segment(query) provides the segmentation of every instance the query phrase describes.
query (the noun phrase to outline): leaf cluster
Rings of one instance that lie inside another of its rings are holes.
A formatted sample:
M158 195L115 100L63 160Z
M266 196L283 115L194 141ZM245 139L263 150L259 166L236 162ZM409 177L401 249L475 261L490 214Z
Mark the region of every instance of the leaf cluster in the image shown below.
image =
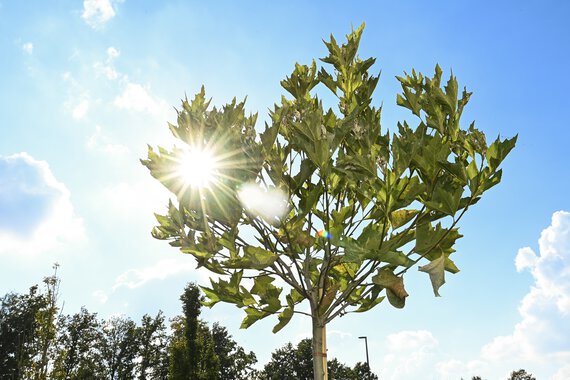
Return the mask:
M418 263L420 271L427 273L436 296L445 280L445 272L455 273L459 270L451 258L456 241L461 237L457 224L468 209L502 179L500 164L516 144L516 138L495 140L488 145L485 135L471 123L467 129L462 127L461 116L472 94L465 89L461 91L453 73L445 80L438 64L432 77L414 71L397 78L402 88L396 99L397 104L409 110L415 121L400 121L392 133L381 125L381 108L373 104L373 95L380 77L371 73L375 58L361 59L357 53L363 25L347 36L346 43L339 45L333 36L325 44L329 54L321 60L326 66L296 64L292 73L280 83L291 97L284 96L271 110L264 131L258 134L254 127L256 116L246 117L243 104L234 101L220 110L210 108L203 89L191 102L183 101L177 125L170 124L171 132L186 144L206 146L222 156L218 181L208 190L190 189L175 175L180 148L149 150L148 159L141 162L176 196L165 215L157 215L158 225L153 231L154 236L195 257L199 267L204 267L221 276L204 289L209 307L221 301L231 303L246 311L243 328L266 316L278 314L274 333L284 327L295 313L311 315L323 325L348 312L362 312L373 308L385 298L396 308L404 307L407 294L404 284L404 274ZM248 213L240 202L239 189L251 182L263 187L280 189L287 195L288 209L284 216L270 220ZM338 101L338 109L325 108L317 91L329 91ZM311 312L301 311L298 305L306 299Z

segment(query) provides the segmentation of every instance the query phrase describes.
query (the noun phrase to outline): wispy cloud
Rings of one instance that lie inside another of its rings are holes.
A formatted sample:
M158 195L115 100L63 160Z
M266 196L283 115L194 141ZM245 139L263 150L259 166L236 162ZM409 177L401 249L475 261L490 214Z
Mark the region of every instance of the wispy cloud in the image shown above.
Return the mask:
M149 90L140 84L128 82L125 86L121 95L117 96L114 101L115 106L121 109L138 112L144 112L155 115L159 115L167 112L170 107L166 101L152 95Z
M121 77L121 75L113 66L113 62L120 54L119 50L114 47L109 47L106 51L107 56L105 62L95 62L93 66L97 75L101 75L105 77L110 80L115 80Z
M132 289L140 287L153 280L163 280L169 277L184 273L196 271L196 262L190 257L186 257L186 260L174 259L167 259L159 261L152 265L141 268L131 269L119 275L116 279L112 289L114 291L121 287L126 287Z
M99 28L101 27L110 20L116 15L115 9L113 7L111 0L84 0L83 5L83 11L81 15L82 19L90 26L94 28Z
M86 115L89 108L89 101L86 99L81 99L73 108L71 113L74 120L79 120L83 119Z
M102 129L100 125L95 125L95 132L91 135L87 141L86 145L89 150L103 153L114 156L120 155L124 155L130 152L129 148L125 145L114 143L111 141L110 137L103 133Z
M31 55L33 52L34 47L32 43L31 42L27 42L23 44L22 45L22 50L27 54Z
M75 215L67 187L55 178L47 162L37 160L25 152L5 157L0 156L0 253L9 253L36 254L51 249L62 241L71 241L80 239L84 237L84 229L82 220Z

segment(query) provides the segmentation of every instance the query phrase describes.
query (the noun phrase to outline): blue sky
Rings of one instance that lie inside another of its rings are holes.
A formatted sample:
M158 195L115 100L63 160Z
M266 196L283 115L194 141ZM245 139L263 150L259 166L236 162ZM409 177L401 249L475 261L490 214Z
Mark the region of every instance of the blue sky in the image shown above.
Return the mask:
M215 105L248 96L247 109L266 119L266 111L283 93L278 82L291 72L295 62L307 63L326 54L322 41L332 33L339 39L362 22L367 22L359 55L378 57L375 71L383 70L375 102L384 104L383 127L391 129L408 115L394 104L399 85L394 77L412 68L431 74L436 63L474 93L462 120L472 121L491 138L520 134L517 146L505 162L503 181L463 218L455 260L462 272L449 278L435 299L428 280L417 272L406 277L409 297L404 310L395 310L386 303L362 315L349 315L329 325L329 354L351 365L366 358L360 335L368 335L371 366L384 379L460 379L478 374L490 380L504 379L511 370L525 368L540 379L570 379L570 213L567 143L570 139L569 119L570 3L563 1L359 1L220 2L119 0L45 1L0 0L0 293L25 290L51 272L51 264L59 261L65 313L77 312L82 305L104 317L123 313L135 319L161 309L170 317L180 312L179 295L187 281L207 282L207 273L195 271L193 260L149 236L154 212L163 210L169 196L137 161L146 155L146 145L172 144L166 125L184 95L192 96L204 84ZM275 320L263 321L246 330L239 330L242 311L221 304L203 313L206 319L223 323L245 349L254 350L263 364L277 346L309 336L309 319L298 318L275 336L270 332Z

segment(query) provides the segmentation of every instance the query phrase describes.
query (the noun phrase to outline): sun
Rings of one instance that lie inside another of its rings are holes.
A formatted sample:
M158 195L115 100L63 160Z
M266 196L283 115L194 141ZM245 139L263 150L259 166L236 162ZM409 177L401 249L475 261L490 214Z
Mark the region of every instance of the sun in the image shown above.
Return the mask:
M177 172L180 179L186 184L191 187L198 188L206 188L216 180L217 161L211 151L203 149L188 149L181 157L178 163Z

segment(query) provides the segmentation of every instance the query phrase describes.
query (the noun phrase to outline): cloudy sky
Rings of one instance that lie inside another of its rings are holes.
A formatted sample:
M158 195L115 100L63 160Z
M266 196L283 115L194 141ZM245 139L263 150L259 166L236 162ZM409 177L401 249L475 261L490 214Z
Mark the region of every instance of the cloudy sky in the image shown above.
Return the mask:
M150 237L154 211L162 211L169 197L137 161L146 155L146 145L172 144L165 122L175 120L174 108L187 93L190 97L204 84L215 105L248 96L247 108L266 120L266 111L283 93L278 82L292 70L295 62L307 63L326 54L322 41L332 33L340 39L354 26L367 23L361 46L361 57L378 57L375 70L383 72L375 102L384 104L383 125L389 129L407 115L394 104L398 86L394 77L411 68L430 74L437 62L474 93L463 120L474 120L489 138L519 136L519 142L504 165L503 182L464 217L455 259L462 272L449 278L436 299L426 276L414 272L406 277L409 296L405 310L395 310L386 303L363 315L349 315L329 325L329 354L351 365L366 358L361 335L368 336L371 366L385 380L469 378L475 374L491 380L503 379L514 369L525 368L540 379L561 380L570 378L570 239L569 161L568 157L570 89L570 4L565 1L357 1L218 2L133 0L35 1L0 0L0 295L10 291L22 292L51 273L52 263L59 262L64 313L75 313L82 305L104 317L123 313L135 319L161 309L170 317L180 312L178 297L187 281L207 282L207 273L197 272L191 258ZM248 330L239 330L242 311L220 304L203 315L210 321L220 321L246 349L255 351L261 363L268 361L271 351L289 341L297 341L309 335L310 320L298 318L275 336L270 333L275 320L261 321Z

